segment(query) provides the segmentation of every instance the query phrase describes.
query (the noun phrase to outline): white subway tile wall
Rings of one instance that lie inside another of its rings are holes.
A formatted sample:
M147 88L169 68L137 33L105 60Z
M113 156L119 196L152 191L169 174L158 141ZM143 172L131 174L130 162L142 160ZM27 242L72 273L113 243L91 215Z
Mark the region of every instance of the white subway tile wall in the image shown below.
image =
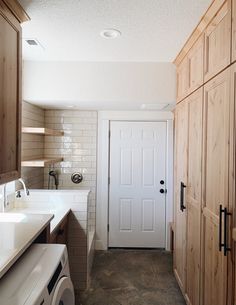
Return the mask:
M22 156L23 160L30 158L36 158L45 156L50 157L63 157L64 161L56 164L48 168L22 168L22 176L25 180L29 188L45 188L56 189L51 176L49 185L49 170L53 169L59 174L59 190L78 190L91 189L88 202L81 201L81 194L77 199L73 199L76 204L76 208L71 207L73 212L69 215L68 240L68 247L70 258L70 263L72 267L71 274L76 291L82 290L88 288L89 279L94 251L95 220L96 180L96 156L97 134L97 112L93 111L50 110L44 110L30 104L23 102L23 126L28 127L46 127L57 130L64 131L64 136L55 136L23 135L22 140ZM78 172L82 173L84 180L79 184L74 184L71 180L71 173ZM61 199L57 198L57 202L62 200L63 194L59 194ZM53 193L54 200L58 196Z
M64 161L53 166L53 169L57 171L59 175L59 189L85 189L89 188L91 191L90 199L88 209L88 232L95 232L95 215L96 185L96 156L97 134L97 111L61 110L45 110L45 127L57 130L64 131L64 136L57 137L47 136L45 138L44 154L49 157L63 157ZM83 181L79 184L74 184L71 180L71 175L75 172L80 172L83 176ZM49 175L48 174L49 169L45 169L44 187L47 188ZM55 186L52 179L50 179L50 188L55 188Z
M21 156L22 160L42 158L44 153L44 137L40 135L22 134L22 146L21 151L22 155ZM22 102L22 127L43 127L45 123L45 114L44 110L36 106L26 102ZM25 180L27 187L35 189L42 189L44 186L44 172L43 168L34 168L22 167L22 178ZM22 185L17 185L16 188L22 188Z

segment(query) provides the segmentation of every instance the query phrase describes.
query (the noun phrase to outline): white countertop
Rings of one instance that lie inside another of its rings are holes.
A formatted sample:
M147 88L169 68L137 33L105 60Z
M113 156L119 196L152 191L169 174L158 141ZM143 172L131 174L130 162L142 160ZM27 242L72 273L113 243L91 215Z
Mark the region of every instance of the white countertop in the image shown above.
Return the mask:
M30 206L32 207L17 207L12 209L7 212L10 213L16 213L35 214L53 214L54 216L50 224L50 233L52 233L56 228L69 213L70 212L70 208L68 207L52 208L42 207L34 207Z
M0 213L0 273L0 279L7 271L16 261L32 243L49 224L53 217L55 217L51 214L41 213L42 214L16 213Z

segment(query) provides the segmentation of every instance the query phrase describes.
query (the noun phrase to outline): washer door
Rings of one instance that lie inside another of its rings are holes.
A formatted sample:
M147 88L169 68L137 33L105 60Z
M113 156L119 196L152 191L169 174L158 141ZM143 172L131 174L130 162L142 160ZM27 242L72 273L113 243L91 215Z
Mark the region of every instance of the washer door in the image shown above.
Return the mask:
M73 285L69 277L62 277L59 281L55 289L51 305L75 305L75 299Z

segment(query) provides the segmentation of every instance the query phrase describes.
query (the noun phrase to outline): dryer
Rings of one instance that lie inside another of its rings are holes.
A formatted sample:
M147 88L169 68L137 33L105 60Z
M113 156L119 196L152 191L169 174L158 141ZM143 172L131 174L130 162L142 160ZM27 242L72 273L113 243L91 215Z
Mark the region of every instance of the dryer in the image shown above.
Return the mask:
M67 249L65 245L49 244L33 244L27 251L12 267L4 276L0 281L0 305L75 305L75 299L73 285L70 278L69 266Z

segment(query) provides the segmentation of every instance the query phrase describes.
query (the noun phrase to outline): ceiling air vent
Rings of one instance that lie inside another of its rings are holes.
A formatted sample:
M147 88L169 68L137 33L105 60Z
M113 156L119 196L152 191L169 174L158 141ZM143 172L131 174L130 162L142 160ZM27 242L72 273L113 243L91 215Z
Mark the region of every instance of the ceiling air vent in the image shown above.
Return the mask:
M26 39L25 41L31 46L38 46L38 42L34 39Z
M42 45L37 39L33 38L23 38L23 40L27 47L35 47L40 48L44 50L44 47Z
M168 106L170 104L157 103L155 104L142 104L140 108L143 110L165 110Z

